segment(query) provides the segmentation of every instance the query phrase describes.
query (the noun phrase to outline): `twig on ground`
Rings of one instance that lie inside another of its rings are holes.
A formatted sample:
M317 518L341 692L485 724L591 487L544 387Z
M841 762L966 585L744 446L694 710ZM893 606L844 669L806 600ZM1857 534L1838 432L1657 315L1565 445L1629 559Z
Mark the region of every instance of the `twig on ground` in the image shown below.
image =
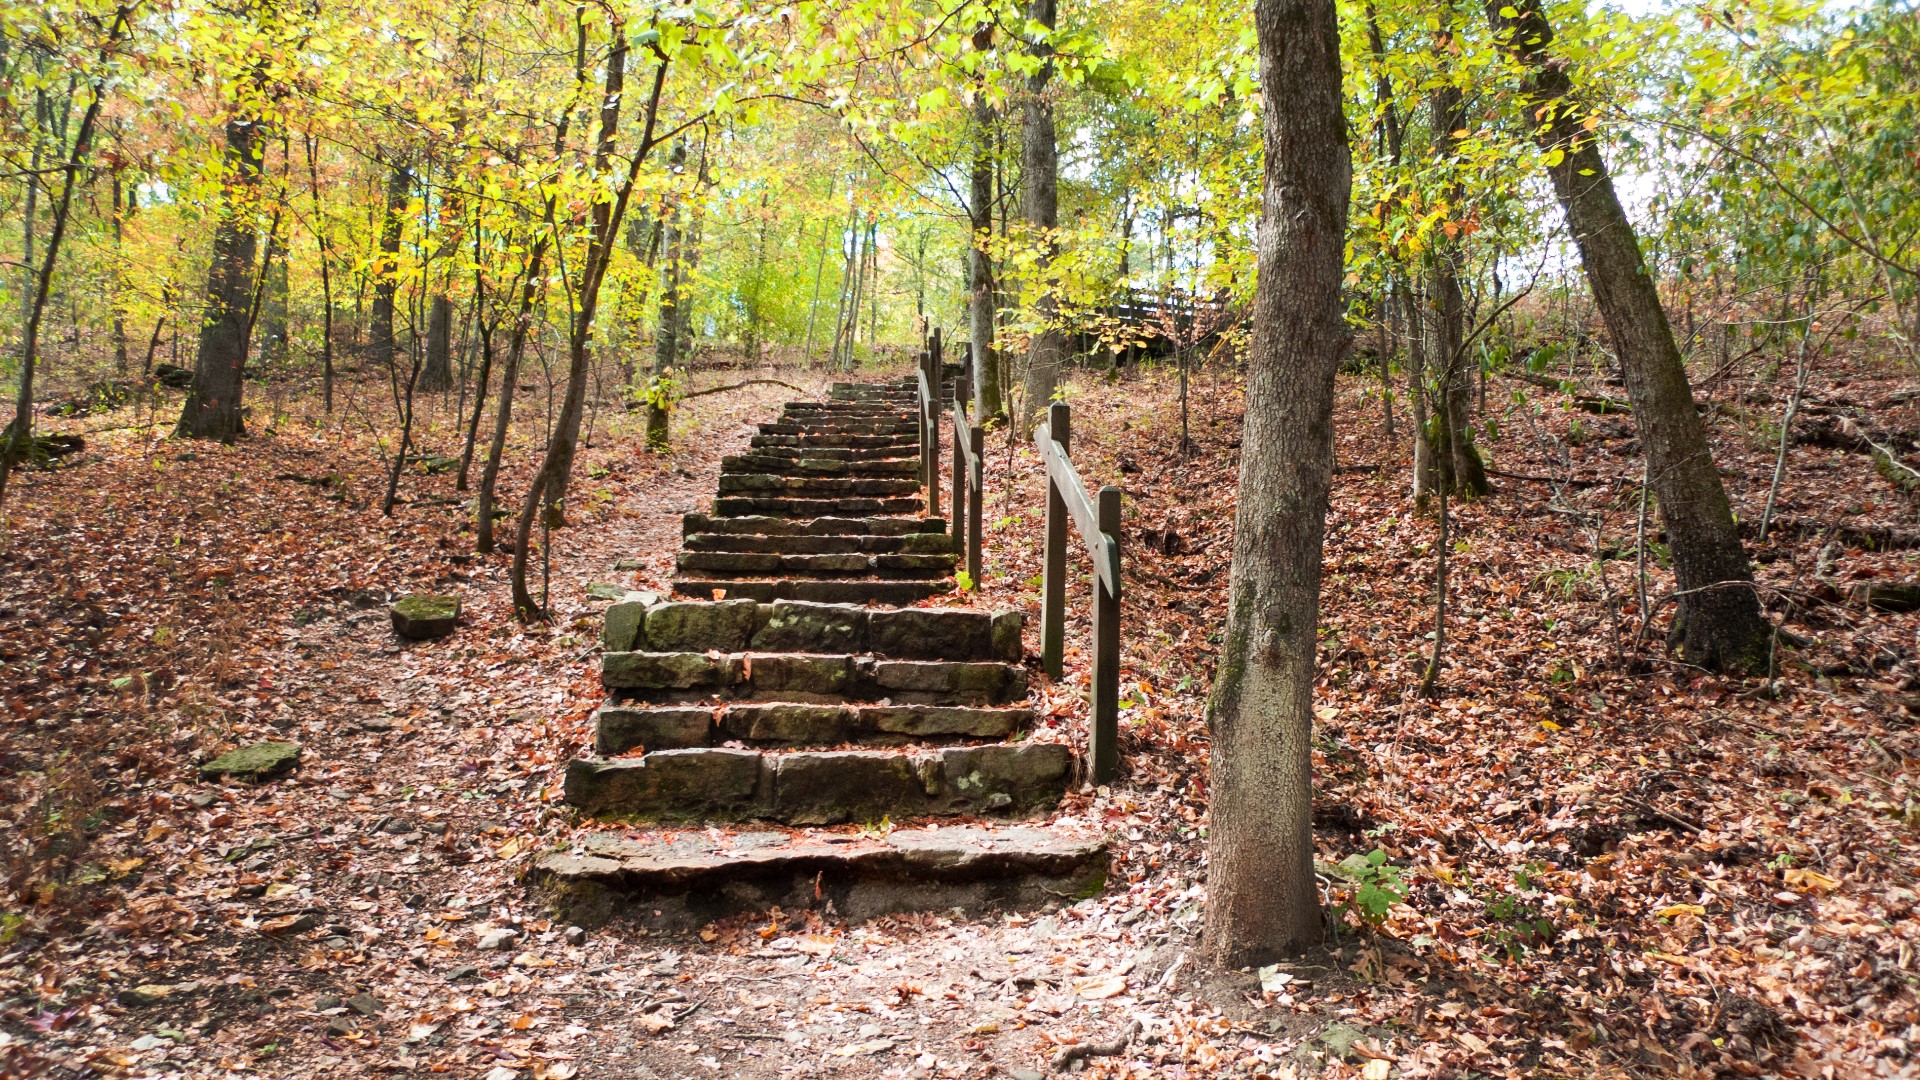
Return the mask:
M1056 1072L1065 1070L1077 1061L1089 1058L1115 1056L1124 1052L1142 1028L1138 1020L1130 1022L1114 1039L1104 1042L1082 1042L1063 1048L1050 1062L1051 1069Z

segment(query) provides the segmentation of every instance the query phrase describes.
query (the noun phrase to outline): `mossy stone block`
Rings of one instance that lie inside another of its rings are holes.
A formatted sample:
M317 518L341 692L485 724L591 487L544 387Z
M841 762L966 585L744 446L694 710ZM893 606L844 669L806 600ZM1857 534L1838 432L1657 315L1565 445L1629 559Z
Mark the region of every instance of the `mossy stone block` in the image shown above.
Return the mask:
M452 632L457 624L461 610L461 602L458 596L429 594L409 594L394 602L390 609L394 630L400 637L412 640L424 640L442 637Z
M301 754L300 744L291 742L263 742L229 751L199 766L201 778L210 780L225 776L254 781L270 779L290 771L297 763Z

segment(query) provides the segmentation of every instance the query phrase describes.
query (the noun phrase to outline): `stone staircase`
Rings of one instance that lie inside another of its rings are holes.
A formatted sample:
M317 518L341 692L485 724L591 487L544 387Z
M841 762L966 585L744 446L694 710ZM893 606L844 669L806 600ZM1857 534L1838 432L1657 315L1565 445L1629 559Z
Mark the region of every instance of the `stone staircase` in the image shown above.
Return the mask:
M957 553L941 519L926 516L913 382L834 385L829 402L788 404L780 420L761 426L747 453L724 459L713 514L687 514L672 601L648 595L613 605L607 616L601 678L609 696L597 715L594 755L571 762L565 784L566 801L596 819L619 825L536 862L531 876L575 922L627 915L655 925L687 925L766 906L825 907L853 919L902 910L1023 906L1089 894L1105 881L1106 845L1098 833L1053 822L1042 828L1018 823L1050 812L1076 778L1080 764L1068 746L1023 739L1032 722L1018 613L907 606L950 591ZM710 828L747 822L751 832Z

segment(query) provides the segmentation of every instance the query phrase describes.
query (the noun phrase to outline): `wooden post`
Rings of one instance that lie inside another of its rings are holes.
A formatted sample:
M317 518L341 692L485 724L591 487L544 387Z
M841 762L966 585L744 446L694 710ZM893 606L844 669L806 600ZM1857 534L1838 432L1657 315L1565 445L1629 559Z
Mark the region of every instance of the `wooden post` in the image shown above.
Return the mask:
M968 433L973 465L967 478L966 513L969 537L966 550L967 569L976 590L981 587L983 568L983 511L984 505L982 475L984 463L985 428L977 424L971 424ZM954 506L956 517L959 516L960 504L956 493Z
M936 330L930 339L929 347L923 354L923 370L931 400L925 403L926 412L923 417L924 449L926 456L925 482L927 491L927 512L929 517L938 517L940 513L940 487L939 464L940 450L939 423L941 403L941 385L938 377L940 338Z
M1094 604L1092 632L1095 655L1091 686L1091 724L1089 732L1089 755L1094 783L1106 783L1116 774L1119 760L1117 744L1120 649L1118 579L1111 595L1097 572L1093 579ZM1121 531L1121 490L1108 484L1099 490L1097 498L1097 522L1108 543L1113 545L1113 563L1117 569Z
M1045 519L1041 647L1043 669L1050 678L1060 679L1063 668L1068 515L1064 500L1049 474ZM1049 438L1064 451L1070 448L1070 408L1065 402L1054 402L1048 409Z
M915 381L917 430L920 442L920 460L917 478L924 486L928 485L930 466L928 432L927 405L924 395L920 393L920 386L926 370L926 352L924 348L917 356L917 368L920 374L920 379Z
M951 489L953 503L956 511L952 517L950 533L957 547L964 551L965 535L965 522L959 510L963 505L967 479L964 470L963 456L959 451L959 419L957 415L953 417L956 434L956 445L951 464Z

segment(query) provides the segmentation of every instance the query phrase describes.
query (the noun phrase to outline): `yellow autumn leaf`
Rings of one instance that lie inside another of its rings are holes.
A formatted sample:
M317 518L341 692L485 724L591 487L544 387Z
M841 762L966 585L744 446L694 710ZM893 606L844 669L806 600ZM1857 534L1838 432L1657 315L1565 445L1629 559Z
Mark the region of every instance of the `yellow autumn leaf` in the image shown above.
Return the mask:
M1696 904L1673 904L1657 912L1658 916L1664 918L1675 918L1681 915L1692 915L1698 917L1705 917L1706 911L1703 906Z
M1838 880L1816 871L1798 868L1790 868L1785 871L1784 880L1788 886L1805 892L1828 893L1836 890L1840 884Z

